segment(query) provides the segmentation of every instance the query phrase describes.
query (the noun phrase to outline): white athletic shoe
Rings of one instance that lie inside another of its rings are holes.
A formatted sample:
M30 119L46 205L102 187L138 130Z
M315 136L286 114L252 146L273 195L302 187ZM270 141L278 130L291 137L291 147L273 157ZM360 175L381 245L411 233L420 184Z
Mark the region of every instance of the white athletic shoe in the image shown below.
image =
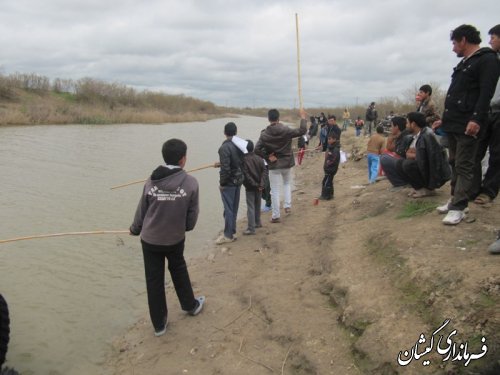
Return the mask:
M199 314L203 308L205 300L205 296L200 296L195 298L196 300L196 304L194 308L192 310L188 311L188 314L192 316L195 316Z
M451 197L446 203L442 205L437 207L436 210L441 214L447 214L449 210L449 208L448 207L451 202Z
M233 238L228 238L223 235L222 235L214 242L218 245L220 245L222 244L234 242L236 240L233 235Z
M447 225L456 225L460 223L465 216L465 212L458 210L449 210L442 222Z
M446 203L442 205L437 207L436 210L441 214L447 214L449 211L449 206L451 203L452 199L450 198ZM469 208L467 206L463 211L464 214L466 214L469 212Z

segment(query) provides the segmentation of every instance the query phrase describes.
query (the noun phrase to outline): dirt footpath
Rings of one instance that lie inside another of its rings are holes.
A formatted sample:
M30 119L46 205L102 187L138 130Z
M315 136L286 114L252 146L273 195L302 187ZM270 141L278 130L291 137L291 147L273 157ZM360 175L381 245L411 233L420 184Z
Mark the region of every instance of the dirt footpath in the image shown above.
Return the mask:
M295 168L297 184L293 197L292 213L279 224L269 224L270 213L263 214L263 227L253 236L239 236L237 241L223 247L212 246L206 258L189 260L190 272L196 294L207 296L206 309L197 317L187 316L180 311L172 286L168 286L169 324L166 335L155 338L147 315L114 343L113 352L108 359L105 371L112 374L351 374L500 374L500 256L491 256L486 250L500 227L500 211L497 202L486 208L471 204L468 220L455 227L444 226L434 208L448 199L449 187L442 187L438 196L417 200L407 197L407 191L392 192L386 179L367 187L366 159L350 160L340 168L335 180L335 199L315 206L312 200L320 194L323 154L309 152L302 165ZM366 139L353 137L353 129L343 135L343 150L349 153L365 147ZM242 222L237 230L244 231L246 223ZM436 343L441 335L440 354Z

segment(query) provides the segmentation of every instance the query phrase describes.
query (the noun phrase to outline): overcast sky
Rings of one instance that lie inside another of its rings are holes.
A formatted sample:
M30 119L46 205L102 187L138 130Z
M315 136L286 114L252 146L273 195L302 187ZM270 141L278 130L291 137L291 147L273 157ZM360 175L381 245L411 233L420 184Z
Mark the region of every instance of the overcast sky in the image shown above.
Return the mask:
M0 74L33 73L49 77L77 80L84 77L119 83L136 88L197 97L220 105L260 107L298 107L298 91L295 13L299 16L302 94L305 107L363 104L384 97L398 96L415 85L434 82L447 89L452 69L459 61L451 49L450 30L466 22L480 29L484 47L489 45L488 29L500 22L499 0L381 0L377 1L353 0L312 0L308 1L252 0L79 0L0 0Z

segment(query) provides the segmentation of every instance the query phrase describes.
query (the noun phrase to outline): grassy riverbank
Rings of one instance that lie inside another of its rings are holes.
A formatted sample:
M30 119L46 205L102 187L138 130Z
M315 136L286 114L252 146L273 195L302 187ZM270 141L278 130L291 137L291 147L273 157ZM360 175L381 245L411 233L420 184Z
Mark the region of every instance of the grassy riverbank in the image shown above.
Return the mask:
M183 96L165 96L164 103L158 105L152 104L136 105L112 104L100 102L89 102L78 98L75 94L48 92L39 93L22 90L17 90L15 98L8 100L0 100L0 125L57 124L101 124L124 123L156 123L202 121L221 116L224 112L211 103Z
M77 81L57 79L52 81L46 77L33 74L23 74L17 73L7 76L0 74L0 125L72 124L158 123L202 121L231 114L237 114L266 117L269 108L238 108L222 107L208 101L182 95L171 95L159 92L139 91L118 83L109 83L90 78L81 79ZM396 98L381 98L377 104L380 119L392 112L404 114L414 109L413 93L416 88L410 88L404 96L408 98L403 101ZM323 112L327 114L335 114L340 122L344 108L336 107L306 107L307 112L316 116ZM364 117L366 105L363 103L349 108L351 120L359 116ZM282 121L295 122L297 109L280 109Z
M57 80L50 82L47 77L24 74L17 74L8 76L0 76L0 125L53 124L100 124L123 123L155 123L197 121L204 121L224 114L224 110L210 102L182 95L169 95L162 93L145 91L139 92L129 87L120 84L104 82L88 78L74 82L67 80Z

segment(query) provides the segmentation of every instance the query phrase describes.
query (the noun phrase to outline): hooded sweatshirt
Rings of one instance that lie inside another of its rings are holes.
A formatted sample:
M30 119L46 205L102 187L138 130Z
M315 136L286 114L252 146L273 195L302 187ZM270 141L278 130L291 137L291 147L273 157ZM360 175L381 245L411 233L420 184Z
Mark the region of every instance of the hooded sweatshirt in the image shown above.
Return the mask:
M199 210L199 189L197 180L180 168L169 169L165 166L159 166L145 183L142 195L137 208L133 222L130 228L131 233L135 235L141 235L141 239L148 244L164 246L174 245L185 239L185 232L193 229L197 221Z

